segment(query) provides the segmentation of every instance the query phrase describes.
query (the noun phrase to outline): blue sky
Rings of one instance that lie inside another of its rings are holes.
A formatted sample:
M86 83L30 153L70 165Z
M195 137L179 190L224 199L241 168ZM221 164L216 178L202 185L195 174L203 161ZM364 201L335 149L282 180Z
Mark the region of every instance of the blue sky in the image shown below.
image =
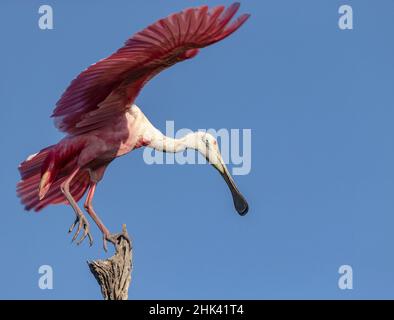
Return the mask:
M251 13L252 17L238 32L224 41L202 51L198 57L167 70L149 83L136 102L157 127L164 129L166 120L174 120L176 128L252 128L252 169L249 175L234 177L250 205L249 215L240 218L233 208L230 194L220 176L210 166L186 165L145 165L141 149L113 162L98 187L94 203L96 209L110 230L118 231L125 222L134 241L134 269L129 299L180 299L353 298L394 298L394 89L393 2L388 0L372 1L257 0L243 1L241 11ZM99 289L86 264L86 260L106 257L101 247L100 234L92 224L95 247L73 245L66 231L75 217L68 206L51 206L38 214L25 212L15 194L15 185L19 178L17 166L28 155L62 138L49 117L57 100L72 79L84 68L116 50L131 35L158 19L187 7L203 4L208 1L17 1L5 0L0 3L1 71L0 143L2 152L0 171L1 212L0 243L3 259L0 275L0 298L47 299L101 299ZM343 4L352 4L354 12L354 31L338 29L338 7ZM54 30L41 31L38 27L38 7L43 4L52 5L54 12ZM54 274L54 290L40 290L38 268L45 264L52 265ZM338 285L338 267L345 264L353 267L353 290L339 290ZM209 4L231 4L229 0L215 1Z

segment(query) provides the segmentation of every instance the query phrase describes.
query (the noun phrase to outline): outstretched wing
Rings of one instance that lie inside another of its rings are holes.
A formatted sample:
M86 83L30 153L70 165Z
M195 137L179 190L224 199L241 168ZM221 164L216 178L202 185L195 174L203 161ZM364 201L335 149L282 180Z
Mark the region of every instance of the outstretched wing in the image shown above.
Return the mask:
M230 22L240 7L239 3L234 3L225 10L224 6L213 7L210 11L207 6L196 8L191 8L158 21L135 35L125 42L124 46L110 56L90 66L74 79L58 101L52 116L58 129L71 134L77 134L100 128L116 120L126 112L129 104L133 102L146 82L162 70L178 62L194 56L199 49L224 39L236 30L248 19L249 15L244 14L230 24Z

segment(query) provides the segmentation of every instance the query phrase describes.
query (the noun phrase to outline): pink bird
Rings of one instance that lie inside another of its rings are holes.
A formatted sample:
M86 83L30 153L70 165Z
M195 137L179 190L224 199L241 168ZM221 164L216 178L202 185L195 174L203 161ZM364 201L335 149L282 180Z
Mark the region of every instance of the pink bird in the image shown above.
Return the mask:
M215 138L208 133L196 132L179 139L167 137L154 127L139 108L134 103L137 96L144 85L161 71L177 63L194 57L199 53L199 49L215 43L227 37L239 28L250 17L247 13L231 21L241 5L234 3L226 9L220 5L209 10L207 6L196 8L190 8L160 20L128 39L120 49L108 57L90 66L74 79L58 101L53 113L56 127L67 134L61 141L30 156L18 166L22 178L17 187L17 193L26 209L38 211L51 204L67 203L75 210L76 218L69 230L71 232L78 226L72 241L84 230L76 244L80 244L87 236L91 246L93 242L88 221L77 203L87 191L84 207L103 234L104 249L108 241L114 243L116 240L103 223L93 209L92 200L98 183L102 178L107 167L114 159L143 146L148 146L158 151L175 153L190 148L198 151L220 172L231 191L235 208L241 216L248 212L248 204L237 188L222 158Z

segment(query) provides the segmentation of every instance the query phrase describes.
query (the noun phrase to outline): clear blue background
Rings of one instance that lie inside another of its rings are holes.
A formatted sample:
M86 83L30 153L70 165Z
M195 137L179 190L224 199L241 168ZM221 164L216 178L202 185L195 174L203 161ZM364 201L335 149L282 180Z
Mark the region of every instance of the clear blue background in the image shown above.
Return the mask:
M394 298L394 37L394 2L387 0L371 1L257 0L244 2L240 11L252 13L252 18L233 36L205 50L196 58L167 70L149 83L136 102L156 126L164 130L166 120L175 120L176 128L252 128L252 170L249 175L234 177L250 203L250 213L242 218L234 211L230 195L220 176L211 167L192 165L145 165L140 150L113 162L96 192L95 207L111 231L119 231L124 222L134 240L134 267L130 299L169 298L261 299L266 298ZM93 227L94 247L72 245L66 231L75 217L68 206L51 206L39 214L25 212L15 194L15 185L19 178L17 165L29 155L63 137L54 127L49 116L57 100L72 79L84 68L116 50L130 35L158 19L187 7L202 4L208 1L4 1L0 2L0 83L1 207L0 244L2 260L0 274L0 298L49 299L101 299L100 291L86 264L87 259L105 258L97 228ZM338 9L341 4L352 4L354 11L354 31L341 31L338 27ZM38 27L38 9L41 4L51 4L54 10L54 30L41 31ZM338 267L350 263L354 273L354 290L341 291L338 287ZM38 267L44 264L52 265L54 272L54 290L38 289ZM218 0L209 4L230 4L230 0Z

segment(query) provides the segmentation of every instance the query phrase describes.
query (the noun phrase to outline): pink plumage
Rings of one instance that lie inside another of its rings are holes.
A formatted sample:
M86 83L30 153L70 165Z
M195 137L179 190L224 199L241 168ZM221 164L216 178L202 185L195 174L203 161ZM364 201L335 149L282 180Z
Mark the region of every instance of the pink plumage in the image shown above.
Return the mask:
M209 11L207 6L189 9L160 20L138 33L126 41L125 45L112 55L94 64L80 74L70 85L57 103L52 116L55 118L56 126L62 131L70 133L80 133L106 126L111 121L124 114L126 106L133 102L145 83L162 70L180 61L189 50L205 47L221 40L228 36L241 26L250 15L243 15L231 24L230 22L240 6L236 2L225 11L223 6L216 7Z
M192 58L197 55L200 49L224 39L235 31L248 19L249 15L245 14L232 21L240 5L236 2L226 9L222 5L209 10L207 6L187 9L156 22L133 36L125 42L124 46L108 57L90 66L74 79L58 101L52 115L57 129L69 134L57 144L44 149L20 164L19 168L22 180L17 184L17 193L27 210L33 209L38 211L51 204L66 203L71 205L76 214L79 227L73 239L77 237L82 226L85 231L79 242L87 236L92 240L88 222L77 204L88 189L88 196L84 206L104 235L104 239L112 241L110 233L95 213L91 203L97 183L102 179L106 168L112 160L137 148L148 145L159 150L167 152L177 152L176 141L166 140L151 124L137 106L134 105L135 99L146 82L163 70L181 61ZM223 163L217 168L229 184L237 211L241 214L247 213L247 204L237 190ZM189 146L203 153L198 143L189 142ZM200 139L207 139L211 137L196 135ZM161 140L165 141L163 148L158 144Z

